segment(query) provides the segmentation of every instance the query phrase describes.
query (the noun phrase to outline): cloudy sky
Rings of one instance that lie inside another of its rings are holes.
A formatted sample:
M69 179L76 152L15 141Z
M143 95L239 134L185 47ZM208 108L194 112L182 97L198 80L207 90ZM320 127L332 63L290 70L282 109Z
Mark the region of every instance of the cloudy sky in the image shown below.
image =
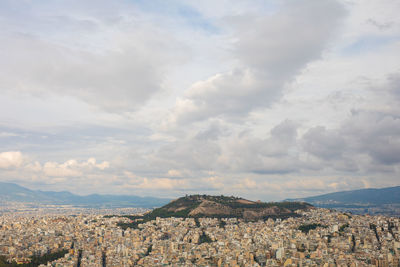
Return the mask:
M201 0L114 0L41 0L1 0L0 9L0 181L14 182L32 189L67 190L78 194L103 193L172 197L195 193L236 195L252 199L277 200L359 188L400 185L400 15L400 0L305 0L293 1L263 0Z

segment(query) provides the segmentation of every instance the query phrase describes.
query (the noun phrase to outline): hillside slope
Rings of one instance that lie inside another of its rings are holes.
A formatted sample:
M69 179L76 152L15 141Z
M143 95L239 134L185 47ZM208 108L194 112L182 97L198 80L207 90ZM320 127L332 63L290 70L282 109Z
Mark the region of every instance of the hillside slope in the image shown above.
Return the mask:
M131 224L121 224L122 228L131 227L136 228L139 224L161 217L161 218L176 217L185 218L189 217L196 218L204 217L217 218L239 218L247 220L255 220L271 218L285 218L299 216L295 211L300 210L308 210L314 208L310 204L302 202L273 202L269 203L252 201L241 198L221 196L197 195L191 195L176 199L164 206L156 209L142 216L125 216L133 220Z

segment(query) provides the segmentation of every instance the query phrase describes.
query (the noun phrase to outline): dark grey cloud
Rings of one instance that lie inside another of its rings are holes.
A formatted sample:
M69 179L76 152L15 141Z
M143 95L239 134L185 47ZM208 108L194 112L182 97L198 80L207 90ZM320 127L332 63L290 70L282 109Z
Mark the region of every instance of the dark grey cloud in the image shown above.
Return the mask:
M395 168L400 162L400 117L398 114L398 107L400 104L399 91L400 81L398 73L387 75L379 84L369 81L368 86L369 93L374 97L371 104L359 109L353 109L345 119L336 127L328 129L323 126L318 126L308 129L302 137L301 142L303 151L321 160L320 164L331 168L335 170L340 171L366 174L376 172L395 172Z
M296 141L297 136L297 132L298 124L288 119L275 126L271 131L271 136L275 139L280 143L285 144L291 144Z
M375 161L388 165L400 163L400 118L380 112L370 112L363 111L356 113L342 126L341 131L352 144L352 152L366 153Z
M400 101L400 73L395 73L388 75L388 81L387 90L389 94L389 96L394 97L399 101Z
M210 124L207 129L199 131L196 135L195 139L202 140L216 140L221 136L228 135L230 134L228 129L220 124L218 121L217 121L210 123Z
M400 118L377 111L359 111L354 113L337 128L333 129L327 129L321 126L315 127L308 130L303 136L301 141L304 151L312 155L321 160L320 164L338 171L367 173L373 169L380 169L379 164L384 169L394 171L393 167L389 169L383 166L393 166L400 163Z
M344 138L335 130L328 130L321 126L320 126L309 129L304 135L303 138L303 147L305 151L317 157L327 160L336 158L341 157L346 147L346 143Z
M340 23L344 17L345 11L343 6L338 1L332 0L327 1L283 1L283 3L278 11L269 16L255 16L233 17L229 20L237 27L237 32L238 38L236 44L236 52L240 59L247 65L253 68L261 70L269 75L268 79L275 79L280 78L285 81L289 79L310 61L319 58L324 50L327 44L334 36Z
M200 136L193 138L189 138L170 143L160 148L150 159L150 166L154 166L157 168L163 168L190 169L194 171L203 170L211 170L217 167L218 163L217 162L222 150L219 145L215 140L205 139Z
M228 166L232 170L243 172L251 172L261 174L289 173L295 171L299 168L299 161L297 153L294 151L297 145L297 124L289 120L285 120L271 129L269 137L265 138L258 138L250 136L241 136L234 140L226 147L226 152L229 156L228 158L235 163Z
M192 137L170 143L162 147L151 156L152 161L151 166L161 166L179 169L189 169L195 171L203 171L240 172L269 173L286 173L295 171L298 166L297 155L291 155L290 150L296 146L297 132L297 124L287 119L272 129L268 137L264 139L251 136L247 134L225 134L222 126L213 123L206 131L201 131Z
M374 26L375 27L382 31L386 30L392 27L393 27L394 22L393 24L393 22L379 22L371 18L367 19L366 23L367 23Z

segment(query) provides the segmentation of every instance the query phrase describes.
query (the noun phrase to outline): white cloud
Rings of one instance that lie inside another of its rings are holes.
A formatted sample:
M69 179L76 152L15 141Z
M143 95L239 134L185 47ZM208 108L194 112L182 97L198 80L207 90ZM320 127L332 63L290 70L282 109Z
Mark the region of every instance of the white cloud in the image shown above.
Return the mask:
M249 69L243 70L239 69L228 73L218 74L205 81L201 81L194 84L188 91L185 98L179 98L173 112L172 122L185 123L215 117L220 115L231 116L241 116L247 113L253 108L260 106L267 106L277 99L280 92L279 90L280 84L275 83L275 81L263 81L263 78Z
M239 181L239 183L234 186L239 189L252 190L256 189L258 187L256 182L252 179L248 178L244 178L244 179Z
M106 161L101 162L103 163L96 164L96 158L90 158L85 162L79 162L74 159L69 160L63 163L52 162L48 162L44 163L43 168L43 172L46 176L57 177L76 177L83 176L84 173L90 171L94 168L93 167L98 169L102 171L110 167L110 163Z
M209 177L202 179L202 183L203 182L208 186L214 189L223 190L221 189L226 188L226 181L224 178L217 176L212 176L210 177Z
M167 175L170 177L180 177L182 176L182 172L178 170L172 169L170 170L168 170Z
M8 168L12 168L12 167L16 168L20 167L23 163L23 157L21 152L19 151L9 151L5 152L1 152L0 155L0 168L6 169Z
M287 1L277 12L271 15L254 16L254 14L235 16L229 18L229 24L233 29L234 50L233 56L238 62L237 66L229 72L217 74L207 80L198 82L189 88L184 97L178 99L175 107L172 112L170 122L186 123L192 121L196 121L218 116L236 117L246 115L254 109L268 107L281 97L284 86L292 80L299 71L311 61L319 58L338 27L344 15L344 8L337 1L303 1L291 2ZM322 17L321 14L330 14Z
M96 159L94 158L89 158L87 161L87 162L82 163L81 166L84 167L88 166L89 167L93 167L97 168L101 170L104 170L110 167L110 163L108 161L104 161L101 163L96 163Z
M18 133L6 132L0 132L0 138L16 137L20 137L22 135L16 134Z
M145 177L141 178L137 178L135 179L135 183L130 183L124 184L124 187L128 188L139 189L152 189L150 190L165 189L175 191L180 191L188 187L188 184L186 180L179 180L167 178L154 178L150 179Z
M7 179L14 179L22 181L39 182L47 184L52 184L63 183L67 181L66 178L81 178L85 177L89 178L94 176L98 177L104 175L104 171L110 167L110 164L107 160L97 164L95 158L90 158L86 161L80 161L73 159L68 160L63 163L59 163L54 161L47 161L42 164L38 161L33 161L31 157L24 154L19 151L0 152L0 169L3 169L1 173Z
M26 169L33 172L38 172L42 171L42 166L39 162L35 161L35 162L28 163L25 167L25 169Z
M43 166L43 171L44 175L52 177L68 177L72 176L73 177L82 176L82 172L78 170L73 168L74 165L76 165L76 160L75 162L71 160L63 164L59 164L55 162L46 162Z

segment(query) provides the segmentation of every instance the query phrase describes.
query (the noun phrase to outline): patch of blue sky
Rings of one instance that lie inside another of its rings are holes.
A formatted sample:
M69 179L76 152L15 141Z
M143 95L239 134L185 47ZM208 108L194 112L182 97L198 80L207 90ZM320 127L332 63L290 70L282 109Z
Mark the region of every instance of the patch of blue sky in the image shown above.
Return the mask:
M178 1L172 0L164 1L166 0L156 0L152 1L142 0L132 0L136 7L145 12L158 14L174 18L179 21L183 22L185 26L192 28L196 30L200 29L209 33L218 33L219 31L217 27L212 23L212 20L207 18L196 9L188 5Z
M361 38L360 38L354 42L347 46L342 49L341 54L348 56L360 54L360 53L371 52L379 49L394 42L400 41L400 36L365 36Z
M272 0L273 1L257 0L254 5L254 6L258 12L258 13L267 15L271 15L278 12L281 9L284 2L280 1Z
M187 25L191 26L192 28L199 29L206 31L210 33L219 33L219 32L218 28L214 25L213 24L211 20L206 18L200 13L195 9L189 6L182 6L178 8L178 13L180 17L184 19Z
M141 10L145 12L154 13L167 14L171 12L171 10L174 10L179 3L177 1L173 0L169 0L165 1L161 0L154 0L150 1L146 0L131 0L130 2L140 9Z

